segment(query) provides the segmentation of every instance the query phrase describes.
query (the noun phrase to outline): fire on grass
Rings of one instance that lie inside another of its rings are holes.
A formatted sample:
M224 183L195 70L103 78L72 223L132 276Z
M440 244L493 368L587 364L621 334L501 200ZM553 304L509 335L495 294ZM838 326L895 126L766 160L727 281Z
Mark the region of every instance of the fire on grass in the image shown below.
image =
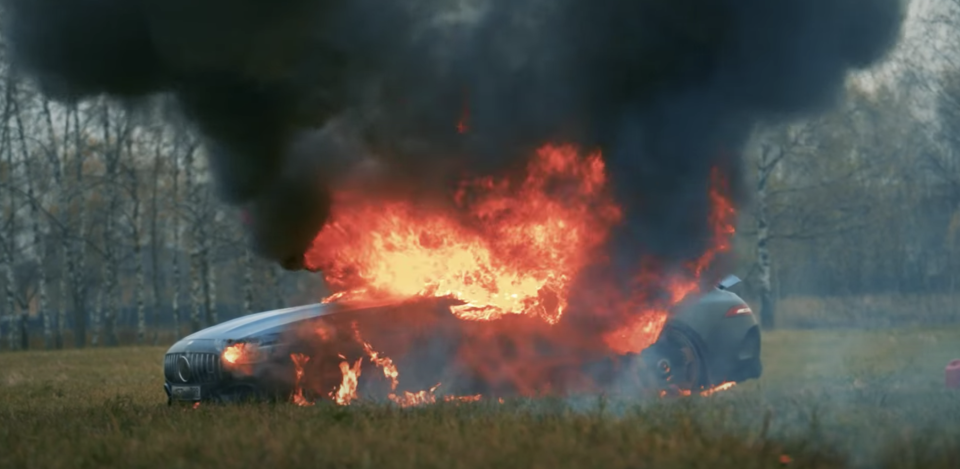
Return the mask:
M327 303L390 298L436 297L457 300L450 310L461 321L493 323L515 317L531 319L556 332L550 340L561 346L586 343L616 357L638 352L652 344L667 320L670 309L699 288L701 277L718 255L730 249L735 210L727 195L726 181L720 171L713 170L710 190L712 239L703 255L668 273L647 260L640 260L630 293L610 291L597 311L590 311L604 327L587 332L562 325L578 275L588 267L606 263L603 247L624 215L610 192L605 164L599 151L582 155L576 147L546 145L535 152L521 178L480 178L463 182L446 206L426 206L393 200L375 200L347 190L337 193L330 220L304 257L309 269L320 272L334 293L323 301ZM401 375L394 362L365 341L354 323L353 340L363 348L363 357L340 357L341 383L326 396L344 406L358 399L358 384L364 359L381 371L390 388L388 399L401 407L436 402L441 383L420 391L396 392ZM545 379L543 357L490 354L483 340L498 338L484 335L472 346L464 345L456 358L483 372L513 381L521 395L545 389L536 381ZM292 354L298 380L293 399L298 405L309 405L300 382L309 356ZM508 326L493 334L523 342L523 333ZM444 400L469 401L481 399L479 395L447 396ZM730 382L699 393L707 395L733 386Z

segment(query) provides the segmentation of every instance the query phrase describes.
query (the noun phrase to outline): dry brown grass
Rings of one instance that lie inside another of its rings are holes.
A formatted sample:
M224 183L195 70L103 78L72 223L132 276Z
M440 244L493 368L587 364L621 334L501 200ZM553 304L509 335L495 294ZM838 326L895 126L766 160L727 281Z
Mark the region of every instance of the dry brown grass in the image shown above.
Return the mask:
M955 468L960 452L960 393L943 390L943 367L950 358L960 358L960 328L874 332L801 331L769 333L764 340L765 377L708 398L644 401L587 397L563 399L512 400L505 403L446 404L405 410L377 404L342 409L327 404L303 409L291 405L203 406L196 410L166 406L160 367L163 348L150 347L0 354L0 468L208 468L212 467L449 468L732 468L785 467L780 458L789 457L788 467Z

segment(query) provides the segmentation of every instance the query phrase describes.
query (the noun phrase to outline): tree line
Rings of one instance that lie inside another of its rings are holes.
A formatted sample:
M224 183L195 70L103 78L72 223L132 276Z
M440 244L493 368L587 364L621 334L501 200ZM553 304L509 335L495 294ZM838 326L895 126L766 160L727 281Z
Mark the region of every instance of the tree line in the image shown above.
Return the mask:
M29 348L32 330L39 330L45 348L118 345L122 328L134 332L131 340L139 344L160 342L159 330L172 331L173 337L219 322L224 314L232 316L284 306L294 291L321 296L315 285L296 285L304 281L254 257L247 247L238 212L218 203L214 187L207 178L201 143L186 125L171 124L172 104L161 96L149 102L120 104L105 99L66 105L52 102L5 69L0 99L3 125L0 129L0 271L3 299L0 310L7 349Z

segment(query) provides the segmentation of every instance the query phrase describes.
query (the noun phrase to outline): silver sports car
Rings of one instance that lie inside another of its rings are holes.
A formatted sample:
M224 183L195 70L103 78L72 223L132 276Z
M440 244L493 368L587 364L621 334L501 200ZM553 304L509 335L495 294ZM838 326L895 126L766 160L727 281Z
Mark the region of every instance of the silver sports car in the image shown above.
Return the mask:
M762 370L760 358L760 329L754 313L744 300L729 289L741 281L731 275L710 290L677 304L654 344L637 354L614 357L594 356L584 361L585 352L565 342L562 348L548 334L563 334L563 327L538 328L518 318L484 322L460 320L450 313L452 301L435 299L360 305L329 303L287 308L241 317L204 329L180 340L167 351L163 365L168 402L229 401L251 398L286 398L305 391L313 398L335 397L327 391L348 383L343 377L351 372L371 397L397 391L398 372L402 390L432 388L442 382L444 394L502 396L570 388L570 363L574 363L578 376L586 375L602 387L625 369L609 363L626 361L660 387L689 392L760 377ZM362 361L381 370L362 372ZM536 383L535 389L517 382ZM576 354L576 362L562 360ZM491 367L501 361L511 366ZM549 364L532 368L530 363Z

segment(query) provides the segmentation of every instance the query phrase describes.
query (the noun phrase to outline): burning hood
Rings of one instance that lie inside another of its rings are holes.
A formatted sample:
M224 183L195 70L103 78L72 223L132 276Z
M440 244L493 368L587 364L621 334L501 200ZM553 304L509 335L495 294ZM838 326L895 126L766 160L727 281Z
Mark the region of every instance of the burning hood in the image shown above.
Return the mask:
M199 340L242 340L280 334L299 322L333 314L375 309L404 303L404 299L394 298L385 298L381 300L328 302L305 305L268 311L239 317L196 332L186 337L180 341ZM434 304L442 304L440 299Z
M240 317L202 330L185 337L182 341L210 339L214 340L223 339L240 340L280 333L288 326L297 322L325 315L338 310L329 304L313 304L311 305L301 306L270 311Z

